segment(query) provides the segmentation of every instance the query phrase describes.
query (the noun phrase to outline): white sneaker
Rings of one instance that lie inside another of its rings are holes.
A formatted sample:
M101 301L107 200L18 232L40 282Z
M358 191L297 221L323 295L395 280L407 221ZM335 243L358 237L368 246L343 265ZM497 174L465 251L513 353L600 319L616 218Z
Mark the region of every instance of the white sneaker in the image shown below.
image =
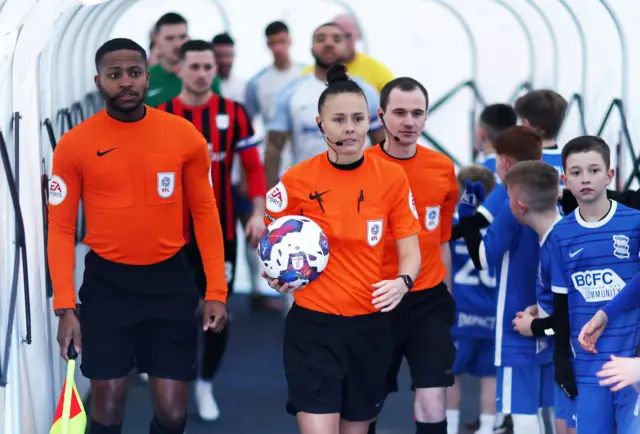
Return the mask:
M220 412L213 394L213 385L212 381L198 379L195 383L195 399L198 412L201 419L207 422L214 422L219 418Z
M148 374L146 373L140 373L139 375L139 379L144 382L147 383L148 383L149 379Z

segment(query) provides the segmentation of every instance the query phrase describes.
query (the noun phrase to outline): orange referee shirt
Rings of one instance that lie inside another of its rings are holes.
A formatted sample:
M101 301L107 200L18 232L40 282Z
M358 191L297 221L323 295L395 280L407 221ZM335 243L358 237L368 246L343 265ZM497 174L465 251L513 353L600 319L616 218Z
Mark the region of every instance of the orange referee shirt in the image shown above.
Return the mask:
M422 262L419 274L414 284L413 292L433 288L444 280L446 273L446 269L441 257L441 244L450 241L454 210L458 200L458 186L453 162L447 156L418 145L416 153L413 157L405 159L398 159L391 156L382 149L381 144L365 150L365 154L398 164L403 168L409 181L414 198L420 222L422 226L419 236ZM388 239L385 243L385 258L383 272L385 278L397 276L398 259L394 241ZM392 238L392 234L388 234L387 238Z
M53 155L52 176L49 185L49 213L48 258L54 293L54 309L75 308L74 267L76 221L80 199L86 215L87 233L83 241L100 257L113 262L134 265L147 265L161 262L175 255L185 244L182 231L183 195L188 199L207 279L206 299L225 302L227 296L222 233L210 180L210 160L206 141L191 123L184 119L146 106L146 116L138 122L121 122L111 117L103 110L72 129L61 138Z
M351 170L336 168L328 159L327 152L297 164L285 173L278 184L267 193L265 224L285 215L303 215L316 222L323 230L329 241L330 257L326 268L319 278L294 293L295 303L307 309L336 315L353 316L371 313L377 311L372 303L374 288L370 285L383 280L382 269L384 258L384 236L387 231L392 239L401 239L418 233L420 229L407 178L401 167L378 158L365 157L361 165Z

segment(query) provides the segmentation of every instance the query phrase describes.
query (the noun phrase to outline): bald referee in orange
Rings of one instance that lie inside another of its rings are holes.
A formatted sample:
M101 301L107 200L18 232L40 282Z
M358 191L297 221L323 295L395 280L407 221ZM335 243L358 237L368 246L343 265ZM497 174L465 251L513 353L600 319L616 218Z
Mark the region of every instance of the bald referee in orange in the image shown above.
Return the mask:
M200 297L183 249L183 200L189 204L205 271L207 283L203 321L203 330L220 331L225 327L227 288L224 267L222 232L209 179L210 163L206 141L191 123L185 119L142 105L148 82L147 58L144 48L129 39L112 39L96 51L96 83L107 107L62 136L53 156L53 168L49 188L49 223L48 256L54 292L53 306L59 319L58 340L63 358L71 341L82 354L82 374L91 380L92 409L91 434L121 434L128 375L135 363L139 371L149 374L154 416L149 427L149 434L182 434L185 428L189 382L195 378L198 324L194 314ZM87 234L83 242L91 248L85 259L84 280L78 296L82 303L81 315L77 316L74 283L74 252L77 212L80 199L86 215Z
M394 311L390 311L394 348L392 366L389 373L388 394L398 390L396 378L403 358L407 359L410 369L415 402L416 434L446 434L445 389L453 385L454 379L452 371L456 353L451 331L455 316L455 303L449 291L451 255L449 248L454 211L458 200L458 186L452 161L447 156L418 145L417 141L425 125L428 109L428 92L421 83L411 77L401 77L388 82L381 91L379 115L387 135L384 142L366 150L366 156L375 156L402 166L409 180L421 227L418 235L422 260L420 270L413 286ZM387 240L383 272L384 278L396 275L398 260L392 244ZM377 428L372 423L368 434L374 434Z

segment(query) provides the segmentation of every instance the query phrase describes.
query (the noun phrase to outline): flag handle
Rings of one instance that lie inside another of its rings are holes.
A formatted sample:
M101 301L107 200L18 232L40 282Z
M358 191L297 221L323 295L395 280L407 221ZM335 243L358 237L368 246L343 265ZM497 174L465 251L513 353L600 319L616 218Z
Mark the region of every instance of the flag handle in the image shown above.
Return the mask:
M68 434L70 417L71 403L72 396L74 392L74 382L75 366L77 355L73 339L72 339L69 345L67 354L69 358L67 365L67 369L63 399L62 420L62 428L61 430L62 434Z

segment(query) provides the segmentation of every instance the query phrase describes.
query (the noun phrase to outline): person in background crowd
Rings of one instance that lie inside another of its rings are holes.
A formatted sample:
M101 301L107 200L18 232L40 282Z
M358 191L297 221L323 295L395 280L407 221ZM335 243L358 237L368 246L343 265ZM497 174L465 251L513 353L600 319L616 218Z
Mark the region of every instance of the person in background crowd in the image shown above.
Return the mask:
M560 175L564 174L562 164L561 152L556 142L558 136L564 122L568 104L564 97L555 91L547 89L542 89L538 90L534 90L524 95L517 100L514 106L515 111L521 124L533 128L542 137L543 143L543 161L552 166L557 170Z
M254 118L260 115L265 125L272 118L275 107L276 94L288 83L299 77L304 68L303 64L293 61L290 56L291 38L288 27L283 21L275 21L266 26L265 33L267 45L273 56L273 63L262 69L248 81L245 92L245 106L250 116Z
M187 22L184 17L176 13L167 13L156 22L154 34L156 34L154 46L157 50L159 63L149 68L149 86L146 93L145 104L154 107L175 97L180 94L182 87L182 82L176 74L179 61L179 50L182 44L189 39ZM220 83L217 78L212 85L212 89L215 93L220 94Z
M479 152L479 157L477 162L488 168L495 174L496 170L496 161L494 144L498 136L507 129L517 124L517 116L515 111L510 105L499 103L490 105L484 108L479 118L479 123L477 131L476 147ZM499 183L499 177L495 178Z
M150 31L149 38L150 42L149 46L148 65L150 67L156 65L159 61L160 56L158 48L156 41L157 37L156 26L154 25Z
M244 103L246 81L232 73L233 65L235 58L235 43L231 36L227 33L222 33L215 36L212 40L212 46L215 56L216 65L220 81L221 95L226 98L231 99L240 103Z
M299 77L304 67L301 63L293 62L290 56L291 39L287 25L281 21L275 21L266 26L265 33L267 45L273 56L273 63L261 70L251 78L246 87L245 96L245 107L248 113L254 120L259 117L263 125L267 125L271 121L275 107L276 95L285 85ZM247 259L251 271L252 295L252 307L282 308L282 303L272 297L263 296L259 291L258 254L252 249L246 249ZM243 173L239 184L234 184L234 192L237 196L236 201L237 211L241 221L245 222L246 216L252 213L250 204L246 197L247 193L246 178ZM280 175L289 168L291 161L291 152L289 144L285 144L283 151L283 162L280 169ZM284 294L287 301L286 307L289 307L293 299L290 294ZM234 166L234 172L239 170L239 166ZM264 145L260 149L264 154ZM234 176L234 180L238 178Z
M374 58L356 50L356 44L361 38L361 32L356 19L352 16L347 14L342 14L335 17L332 22L344 29L345 35L346 54L344 60L350 75L362 78L366 82L373 86L379 93L386 84L395 77L390 69ZM304 70L305 74L313 72L313 67L311 66Z

